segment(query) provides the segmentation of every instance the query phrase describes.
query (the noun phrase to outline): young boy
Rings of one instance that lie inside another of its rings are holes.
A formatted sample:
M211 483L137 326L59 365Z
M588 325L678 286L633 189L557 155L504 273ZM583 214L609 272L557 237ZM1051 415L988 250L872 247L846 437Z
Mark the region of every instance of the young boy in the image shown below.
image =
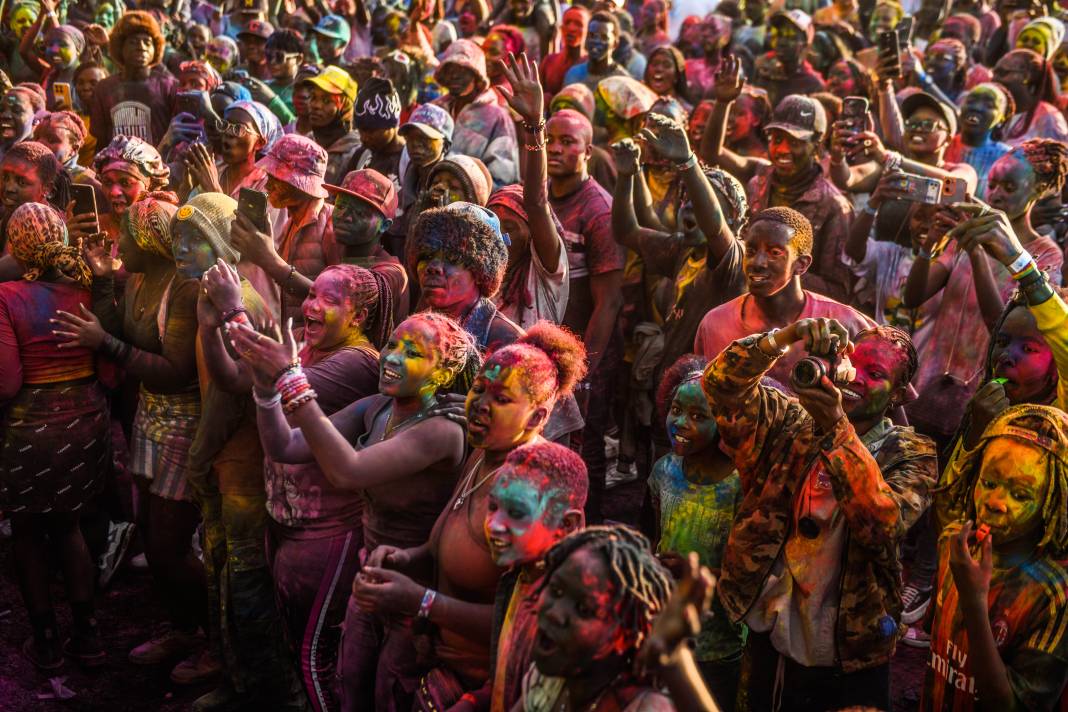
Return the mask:
M936 593L931 620L931 654L920 705L921 710L1026 709L1055 709L1068 679L1068 639L1064 635L1068 617L1068 574L1065 569L1068 532L1062 500L1068 486L1068 415L1054 407L1023 404L1006 410L988 426L979 445L955 463L956 479L943 491L946 499L962 508L969 521L948 526L941 539Z
M522 678L530 666L537 628L536 615L537 597L533 594L541 588L544 574L543 557L556 542L584 525L584 508L588 486L585 463L574 451L554 443L540 442L518 448L508 456L490 491L485 531L493 559L498 566L509 567L499 583L495 602L492 657L494 668L484 689L464 696L457 710L489 709L493 712L508 712L520 697Z

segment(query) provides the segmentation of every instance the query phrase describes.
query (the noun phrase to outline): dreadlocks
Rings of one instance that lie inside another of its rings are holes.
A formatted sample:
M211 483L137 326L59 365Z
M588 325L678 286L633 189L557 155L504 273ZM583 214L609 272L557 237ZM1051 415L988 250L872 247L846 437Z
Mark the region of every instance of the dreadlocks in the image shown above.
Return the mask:
M1049 139L1036 138L1025 141L1016 149L1032 167L1036 175L1036 194L1041 197L1060 192L1063 187L1068 176L1068 148L1062 142Z
M991 422L977 447L961 456L959 460L951 466L955 475L950 483L933 491L937 496L943 498L948 514L954 519L974 519L975 512L973 495L978 474L982 466L986 447L992 440L1000 438L1013 438L1045 452L1048 471L1048 486L1042 497L1041 514L1044 528L1042 537L1036 549L1046 555L1061 559L1068 551L1068 414L1054 407L1034 404L1021 404L1010 407Z
M664 607L673 589L671 575L653 555L648 539L639 532L622 525L592 526L574 533L561 540L546 555L546 568L541 589L547 585L555 571L575 552L581 549L590 549L601 555L606 562L611 582L615 590L615 601L618 605L617 615L622 628L633 633L633 651L638 649L651 629L654 619Z
M916 349L910 336L904 331L896 327L884 325L880 325L860 331L856 336L855 343L868 336L875 336L896 346L905 352L906 359L905 370L902 376L901 383L906 384L910 383L918 367L918 358Z
M394 296L388 281L381 273L352 265L341 264L326 267L323 272L332 271L339 272L344 284L344 294L351 300L356 311L367 309L367 317L362 329L375 348L381 349L393 330Z

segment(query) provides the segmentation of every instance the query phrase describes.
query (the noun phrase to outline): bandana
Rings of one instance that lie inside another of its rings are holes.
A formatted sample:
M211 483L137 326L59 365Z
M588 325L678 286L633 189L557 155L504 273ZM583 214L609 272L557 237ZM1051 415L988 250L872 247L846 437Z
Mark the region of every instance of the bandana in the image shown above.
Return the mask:
M215 89L222 81L220 75L211 65L204 61L193 60L182 62L179 67L179 76L187 75L201 78L205 83L209 92Z
M126 228L138 247L145 252L173 260L173 242L170 225L178 209L177 205L159 198L150 196L136 202L130 206L125 218Z
M21 205L12 213L7 226L8 243L11 253L25 269L23 280L34 281L51 268L55 268L88 289L92 280L90 270L83 260L79 249L68 244L68 234L63 216L50 206L39 203L27 203Z
M160 188L168 183L170 172L156 148L139 138L116 135L105 149L99 152L94 160L94 167L97 173L101 174L108 170L118 170L128 174L142 181L151 189Z
M277 139L283 135L283 129L277 116L261 103L255 101L241 100L233 103L227 107L224 113L224 117L228 117L232 111L239 109L247 113L253 120L256 125L257 131L265 142L264 150L269 149Z

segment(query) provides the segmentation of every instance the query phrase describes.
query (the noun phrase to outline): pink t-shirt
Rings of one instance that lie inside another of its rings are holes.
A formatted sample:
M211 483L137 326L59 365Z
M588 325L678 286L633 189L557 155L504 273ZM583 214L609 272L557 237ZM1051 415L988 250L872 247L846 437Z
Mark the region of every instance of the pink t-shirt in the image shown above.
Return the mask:
M744 294L709 311L700 322L695 339L694 352L710 359L714 358L734 341L756 333L763 333L774 327L761 321L750 295ZM853 308L816 293L805 290L805 304L797 319L814 318L833 318L842 323L854 338L860 331L877 325L871 319ZM794 364L806 355L804 347L794 346L776 362L768 374L786 388L790 388L789 376Z

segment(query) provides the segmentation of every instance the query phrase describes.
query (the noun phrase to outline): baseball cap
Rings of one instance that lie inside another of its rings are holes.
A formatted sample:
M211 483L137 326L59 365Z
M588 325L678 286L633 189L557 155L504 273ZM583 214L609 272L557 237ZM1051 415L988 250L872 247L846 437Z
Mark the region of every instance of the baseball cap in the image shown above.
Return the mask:
M781 10L772 14L768 21L768 27L776 20L781 19L791 24L804 34L810 44L814 40L815 32L815 28L811 17L806 13L799 9L791 9L789 10Z
M350 101L355 102L358 92L357 84L346 71L338 67L331 65L324 68L322 72L315 76L308 77L303 81L318 87L331 94L344 94Z
M776 129L783 130L795 138L805 140L815 137L821 138L825 135L827 128L827 120L826 113L822 105L816 100L808 96L795 94L784 97L774 111L771 122L766 126L765 131Z
M362 200L368 203L378 210L385 217L391 220L395 218L398 205L398 197L394 184L385 176L374 169L362 169L349 172L344 178L340 186L324 184L324 189L333 194L345 194Z
M430 138L443 138L451 143L454 126L454 122L447 110L434 104L424 104L415 108L410 115L407 122L399 128L402 134L409 128L418 130Z
M332 39L340 40L347 43L351 40L351 29L347 21L340 15L329 14L322 17L313 29L313 32Z
M949 128L949 136L956 135L958 123L955 109L945 104L929 93L920 91L911 94L901 101L901 110L903 117L907 119L913 112L922 107L931 108L944 118Z
M238 14L266 14L268 9L266 0L238 0L234 3L232 12Z
M270 23L262 20L253 19L241 25L237 32L237 36L246 35L252 35L260 38L267 39L270 35L274 33L275 29Z

